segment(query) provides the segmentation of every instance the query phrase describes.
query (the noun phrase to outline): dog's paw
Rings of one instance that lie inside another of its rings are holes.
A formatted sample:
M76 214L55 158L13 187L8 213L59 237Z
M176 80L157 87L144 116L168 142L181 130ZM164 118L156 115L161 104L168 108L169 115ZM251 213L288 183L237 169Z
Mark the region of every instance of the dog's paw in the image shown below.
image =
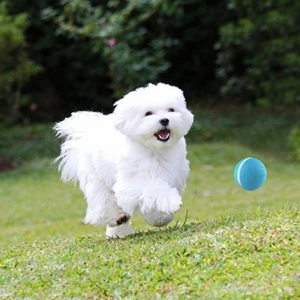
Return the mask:
M163 210L160 211L164 212L174 214L180 210L182 204L182 200L180 196L178 199L174 199L169 202L167 202L167 207L168 207L165 211Z
M116 226L110 227L112 226L107 226L106 233L106 237L109 238L123 238L127 236L135 234L135 232L132 228L130 222L126 222L128 223L122 224L120 226Z
M144 201L143 205L141 206L140 211L143 213L147 213L151 211L158 211L164 213L168 215L172 215L176 213L180 208L182 204L182 199L180 195L176 192L172 190L172 192L167 195L157 195L155 201Z
M142 216L145 221L149 224L156 227L160 227L165 226L170 223L173 219L174 215L172 214L167 214L162 212L154 211L150 211L146 213L141 213Z
M167 196L163 197L157 201L157 210L168 214L175 214L180 208L182 204L182 199L180 195L176 192L173 193Z
M121 213L118 217L116 221L116 224L119 226L120 225L128 222L130 218L130 216L124 213Z

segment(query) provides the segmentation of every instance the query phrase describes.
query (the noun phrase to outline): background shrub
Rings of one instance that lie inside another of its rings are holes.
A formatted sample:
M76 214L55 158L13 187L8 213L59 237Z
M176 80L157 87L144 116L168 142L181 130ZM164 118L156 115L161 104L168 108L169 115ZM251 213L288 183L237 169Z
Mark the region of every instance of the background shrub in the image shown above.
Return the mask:
M217 61L218 67L217 73L223 84L221 90L222 94L229 97L235 97L244 102L253 102L262 105L281 105L300 102L300 86L298 80L300 73L300 22L300 1L278 0L259 1L253 0L240 1L236 0L229 0L227 5L231 20L220 28L220 40L216 45L219 50Z
M8 15L6 7L6 3L0 3L0 104L1 108L0 113L0 120L6 123L16 121L20 116L20 107L29 102L29 95L24 92L23 88L33 75L39 72L42 69L28 57L26 41L25 40L24 33L28 25L26 14L21 14L14 16Z
M53 21L58 25L56 34L76 40L84 40L88 39L91 43L93 52L100 56L104 57L108 70L107 74L110 81L110 87L113 91L113 95L117 98L131 90L144 85L149 82L154 82L160 79L160 74L166 71L171 66L166 57L166 49L176 44L177 40L171 36L167 36L165 30L165 23L166 19L174 17L181 13L181 8L171 3L165 6L165 1L160 0L143 2L134 0L125 2L116 0L109 0L106 5L102 4L98 1L93 2L88 0L79 1L73 0L66 0L62 2L60 9L49 7L43 10L43 19Z
M43 67L38 76L28 76L28 80L23 81L19 94L25 100L19 101L18 114L3 106L3 115L12 115L15 120L49 121L61 118L76 110L89 109L107 112L111 111L113 102L130 90L147 83L161 81L180 86L189 100L205 105L213 103L255 104L263 106L285 106L299 103L299 88L298 81L300 69L299 46L299 2L285 0L260 2L252 0L241 1L235 0L153 0L149 1L127 0L36 0L33 4L23 1L9 1L7 5L7 15L12 18L25 14L27 17L23 32L26 54L32 63ZM4 54L5 63L9 62L10 54Z
M58 26L54 21L44 18L42 12L49 7L55 7L60 13L63 8L60 0L37 0L33 3L29 3L25 1L10 1L8 4L10 14L15 15L25 11L29 21L29 26L26 31L26 35L29 53L33 60L43 66L43 70L38 77L33 78L27 85L27 90L30 91L32 100L26 107L23 107L23 117L29 118L35 121L44 121L55 120L63 117L71 111L86 109L106 109L111 107L111 91L108 86L109 81L107 78L107 66L102 56L93 51L93 46L90 39L86 38L80 39L70 35L64 35L58 30ZM35 111L30 111L30 105L37 106Z
M27 38L30 45L30 54L45 69L38 77L29 83L28 88L31 92L37 109L33 112L28 109L23 111L32 119L43 120L56 119L72 111L81 109L110 110L114 101L129 90L149 82L162 81L181 86L188 95L204 94L207 89L214 85L214 68L215 52L214 47L219 25L223 18L225 1L167 0L138 1L134 0L127 1L75 0L37 0L34 6L20 1L9 3L10 13L15 14L26 11L30 20L30 26L27 31Z

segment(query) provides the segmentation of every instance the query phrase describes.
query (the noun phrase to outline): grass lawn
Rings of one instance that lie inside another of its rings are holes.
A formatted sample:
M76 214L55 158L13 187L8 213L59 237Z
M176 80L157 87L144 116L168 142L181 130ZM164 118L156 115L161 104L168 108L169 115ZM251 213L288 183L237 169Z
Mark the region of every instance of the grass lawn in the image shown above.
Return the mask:
M300 164L290 158L288 143L289 132L299 121L299 116L282 114L275 115L253 112L236 112L228 114L220 114L210 111L198 112L196 118L195 125L188 138L188 149L191 166L191 173L184 198L184 204L175 221L166 228L154 230L138 217L133 219L133 225L140 231L136 236L124 240L106 241L102 229L81 224L84 215L85 205L82 195L77 187L61 184L53 159L58 151L58 144L54 139L49 126L43 125L0 131L0 157L5 156L18 167L10 172L0 173L0 298L57 298L124 299L187 299L242 299L249 297L255 299L293 299L299 296L300 264L299 255L300 239L299 234ZM247 192L238 187L233 180L233 169L239 160L249 156L258 157L267 166L268 176L266 183L257 191Z
M28 297L28 299L121 299L297 299L300 294L299 278L300 274L299 255L300 238L299 231L300 219L298 206L289 208L269 211L257 210L249 214L226 217L200 222L190 222L160 230L143 230L135 236L122 240L105 240L99 235L79 235L66 239L55 239L48 241L10 247L1 251L0 276L0 298L17 299Z

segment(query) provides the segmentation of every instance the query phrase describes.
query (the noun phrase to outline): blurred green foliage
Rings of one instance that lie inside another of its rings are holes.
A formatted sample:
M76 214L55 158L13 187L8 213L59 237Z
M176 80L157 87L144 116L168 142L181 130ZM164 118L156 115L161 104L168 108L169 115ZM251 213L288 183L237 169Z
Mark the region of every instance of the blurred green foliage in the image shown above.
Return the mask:
M15 126L12 128L8 128L0 127L0 170L1 168L1 160L9 164L10 166L15 167L21 165L25 162L30 161L35 159L39 160L45 158L52 158L59 155L59 149L60 141L55 137L55 133L52 129L52 124L34 124L36 125L20 126Z
M26 14L20 14L13 16L8 14L5 1L4 3L0 3L0 104L1 108L0 113L0 121L7 122L16 121L20 114L20 107L29 102L28 95L24 93L23 88L33 75L37 73L41 70L40 66L32 61L28 56L27 50L27 46L24 35L25 31L28 26L27 18Z
M300 125L296 125L290 132L289 136L288 137L290 149L291 157L296 161L300 162Z
M93 52L104 58L108 68L108 76L113 94L116 99L136 87L142 86L149 82L166 81L179 85L185 90L199 94L199 82L202 83L201 92L214 81L214 67L215 55L214 44L217 38L218 29L224 18L225 1L201 1L195 0L183 1L159 0L145 1L131 0L127 1L115 0L106 1L76 0L62 0L59 7L48 7L44 9L42 15L45 20L52 20L58 26L55 34L77 40L86 39L90 40L93 47Z
M25 1L9 1L8 6L10 13L14 15L24 12L26 13L30 24L26 32L28 47L31 57L38 63L43 66L43 71L26 86L32 95L32 102L29 104L36 104L37 108L35 111L31 111L29 105L23 109L23 115L35 121L43 121L55 120L63 117L68 113L75 110L90 109L106 109L111 107L111 99L108 97L110 93L107 76L107 66L102 56L94 52L91 40L87 38L73 38L70 36L63 36L58 30L58 26L52 21L45 20L42 12L50 6L62 10L61 0L37 0L32 3Z
M300 2L287 0L272 0L264 1L248 0L244 1L236 0L228 0L229 21L220 28L220 40L216 45L219 51L217 59L218 69L218 75L223 83L221 90L223 95L238 98L243 101L253 102L263 106L281 104L300 103L300 87L299 83L300 69L300 22Z
M215 51L213 47L216 40L219 26L222 22L225 1L169 0L136 1L102 0L38 0L33 4L22 1L9 1L9 12L13 15L26 12L30 24L26 32L30 55L38 64L42 65L44 71L28 83L27 87L34 100L23 108L22 113L31 120L48 121L60 118L75 110L88 109L110 111L114 101L129 90L147 83L162 81L180 86L189 95L202 93L213 85L214 77L214 69ZM37 107L33 111L30 107Z
M19 57L25 57L26 64L15 73L23 78L21 86L5 82L0 88L12 91L13 96L5 97L12 103L18 103L16 111L2 104L2 114L10 117L12 123L20 117L24 120L49 121L60 119L72 111L85 109L109 112L114 101L130 90L148 83L161 81L180 86L184 90L189 101L196 101L203 105L219 102L249 103L264 106L299 104L299 90L298 79L300 70L299 37L299 18L300 10L298 2L285 0L260 2L252 0L243 1L233 0L152 0L148 1L128 0L37 0L32 3L24 1L7 1L7 17L13 20L24 19L24 25L18 27L23 33L22 41L17 47ZM2 52L3 66L13 64L16 71L17 61L11 59L16 53ZM38 71L37 66L43 67L38 76L31 76ZM13 41L19 36L11 33ZM8 72L6 68L1 74L7 76ZM12 100L17 94L18 100Z
M152 30L147 29L153 22L158 23L160 18L175 17L182 12L175 4L165 5L165 1L161 0L149 1L142 2L135 0L128 1L124 6L124 1L112 0L108 1L106 6L102 5L94 6L91 0L63 0L59 8L48 7L42 11L42 17L46 20L53 21L58 25L56 34L75 40L90 39L93 52L105 58L108 68L108 75L110 79L114 96L119 97L131 90L140 86L148 82L156 81L161 73L165 72L169 68L170 64L166 58L166 48L171 47L176 44L176 40L167 37L163 29L164 23L161 21L162 27L156 26L152 26Z

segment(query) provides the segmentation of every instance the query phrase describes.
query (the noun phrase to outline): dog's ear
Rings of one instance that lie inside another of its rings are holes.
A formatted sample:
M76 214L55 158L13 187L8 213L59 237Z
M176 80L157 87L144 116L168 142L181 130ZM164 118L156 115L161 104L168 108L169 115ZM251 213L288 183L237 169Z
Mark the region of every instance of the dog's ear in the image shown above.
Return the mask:
M125 129L126 119L123 119L115 113L114 114L114 118L113 123L115 128L119 131L123 133L124 133Z
M116 129L121 132L124 133L126 125L127 115L125 111L124 110L124 105L122 105L121 100L123 99L121 99L114 104L115 108L113 114L113 124Z
M187 109L182 113L182 118L183 118L186 129L186 131L185 135L187 134L191 127L193 123L194 119L194 115Z

